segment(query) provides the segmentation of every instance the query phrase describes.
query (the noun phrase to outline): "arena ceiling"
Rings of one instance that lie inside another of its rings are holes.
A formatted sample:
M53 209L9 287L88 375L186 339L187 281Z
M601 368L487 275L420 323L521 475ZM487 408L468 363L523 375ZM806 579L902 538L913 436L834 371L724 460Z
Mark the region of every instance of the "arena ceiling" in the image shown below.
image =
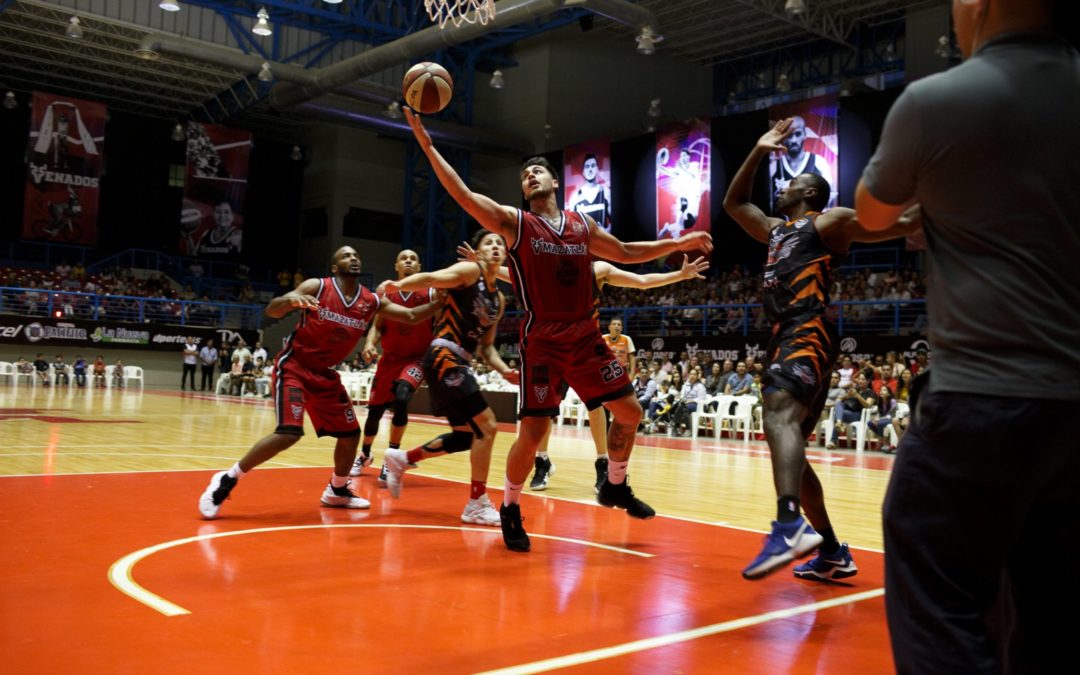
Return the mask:
M272 110L265 99L271 85L258 81L254 74L194 59L165 55L154 61L137 60L133 53L145 36L156 33L185 36L303 68L325 67L430 26L420 0L348 0L336 5L317 0L182 0L182 12L164 12L155 0L51 0L0 0L0 88L22 91L46 89L105 102L116 109L170 119L196 117L239 124L285 136L309 124L303 113ZM948 0L806 0L808 12L794 19L784 12L785 0L640 0L636 3L654 14L664 39L657 51L709 66L748 54L765 52L822 39L848 45L859 25L896 21L906 10L945 5ZM517 40L578 21L632 42L637 30L581 9L574 1L566 8L514 28L502 29L462 45L461 50L484 52L486 61L477 62L488 69L507 62L506 49ZM364 77L376 91L393 91L406 63ZM275 30L273 37L258 39L250 31L259 7L266 7ZM65 34L72 16L78 17L84 36L74 40Z

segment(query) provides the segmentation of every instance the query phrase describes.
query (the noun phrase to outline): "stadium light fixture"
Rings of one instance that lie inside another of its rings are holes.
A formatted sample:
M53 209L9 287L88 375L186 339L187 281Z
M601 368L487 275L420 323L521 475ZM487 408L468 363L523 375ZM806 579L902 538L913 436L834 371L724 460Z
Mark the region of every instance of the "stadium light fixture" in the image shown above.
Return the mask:
M16 97L13 91L8 91L4 96L2 104L2 107L6 109L15 109L17 106L17 102Z
M388 118L394 120L401 119L403 115L400 104L397 100L390 102L387 107L383 112L383 115Z
M257 11L257 21L252 30L253 33L263 37L271 35L273 31L268 21L269 15L264 6Z
M776 90L781 93L786 93L790 91L792 87L789 77L786 73L781 73L778 78L776 86Z
M491 80L489 82L489 86L494 89L500 89L504 88L505 84L504 77L502 71L497 69L493 72Z
M269 62L263 62L257 76L257 79L262 82L272 82L274 78L270 66Z
M162 0L159 4L159 8L165 11L172 12L177 12L181 10L181 6L179 2L175 0Z
M656 33L650 26L647 25L642 27L640 34L634 39L637 43L637 53L648 56L655 54L655 45L664 40L663 36Z
M792 18L805 14L807 10L806 0L786 0L784 9L787 15Z
M299 161L303 159L303 154L301 149L298 145L294 145L290 153L290 159L294 161Z
M77 16L71 16L69 20L69 24L66 30L67 37L74 39L81 39L84 35L83 29L80 25L80 22Z

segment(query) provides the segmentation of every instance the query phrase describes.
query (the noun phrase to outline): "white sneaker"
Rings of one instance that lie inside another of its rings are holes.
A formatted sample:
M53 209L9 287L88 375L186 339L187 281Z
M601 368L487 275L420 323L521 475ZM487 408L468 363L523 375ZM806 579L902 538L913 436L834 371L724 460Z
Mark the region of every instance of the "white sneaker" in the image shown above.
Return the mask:
M407 457L407 453L399 449L388 449L384 454L384 465L387 471L386 482L391 495L395 498L399 497L401 492L404 472L416 466L409 463Z
M489 526L501 526L501 521L500 514L493 506L487 494L483 494L479 499L469 499L461 516L461 520L466 523Z
M326 506L351 509L366 509L370 508L370 501L357 496L351 491L350 486L353 481L348 481L344 487L337 491L347 493L343 495L336 492L332 486L328 483L321 498L321 503Z
M386 465L384 460L384 464L381 466L380 471L377 477L377 483L380 488L387 488L387 470Z
M199 500L199 510L204 519L215 519L222 504L228 497L232 489L236 486L238 479L230 477L227 471L220 471L213 475L208 486L204 491Z
M360 476L363 469L364 468L372 464L373 459L370 455L366 455L361 452L357 457L350 471L349 476L352 477L356 477Z

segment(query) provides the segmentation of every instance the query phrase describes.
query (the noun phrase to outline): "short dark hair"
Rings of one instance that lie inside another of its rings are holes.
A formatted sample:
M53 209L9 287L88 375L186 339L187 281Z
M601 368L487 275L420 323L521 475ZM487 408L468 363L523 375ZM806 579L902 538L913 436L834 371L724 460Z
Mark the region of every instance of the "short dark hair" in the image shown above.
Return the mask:
M521 170L522 174L529 166L540 166L546 169L556 180L560 179L558 171L555 168L545 157L539 156L527 158L522 165Z
M815 211L821 211L827 206L831 196L831 187L828 181L823 177L817 174L805 173L804 175L809 186L815 188L817 192L816 196L806 198L807 204Z
M482 228L473 234L470 242L473 249L477 249L480 245L480 244L487 235L494 235L500 237L503 241L505 246L505 239L499 234Z
M583 160L583 164L589 160L590 159L592 159L598 162L597 156L595 154L591 153L586 153L584 156Z

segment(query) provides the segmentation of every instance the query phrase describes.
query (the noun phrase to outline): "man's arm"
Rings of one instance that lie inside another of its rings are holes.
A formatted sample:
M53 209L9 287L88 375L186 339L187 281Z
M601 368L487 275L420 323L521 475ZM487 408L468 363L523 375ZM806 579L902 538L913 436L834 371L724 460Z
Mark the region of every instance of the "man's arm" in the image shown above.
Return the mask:
M855 211L858 215L863 228L868 232L883 231L898 219L905 210L905 204L890 204L880 201L871 194L865 183L861 177L856 189L855 202Z
M707 270L711 264L703 256L692 261L685 254L683 264L680 270L664 273L636 274L616 267L607 262L599 261L594 262L594 274L599 284L607 284L618 287L641 289L651 289L687 280L704 278L701 273Z
M316 279L307 279L293 290L270 301L265 311L266 315L272 318L281 318L294 309L318 309L319 305L315 295L319 292L320 280Z
M867 231L883 230L889 228L905 210L905 205L915 197L919 162L917 154L918 144L914 141L922 135L922 124L912 91L908 89L897 100L887 114L879 144L864 170L856 190L855 209L859 220Z
M371 325L367 334L361 356L364 362L369 364L373 361L377 359L378 355L376 344L381 340L381 336L383 332L383 319L377 315L375 319Z
M442 298L418 307L406 308L384 299L380 305L376 316L381 316L410 325L416 325L430 318L434 313L440 309L443 303Z
M499 204L488 197L472 191L433 145L432 139L424 128L420 119L414 112L405 106L404 113L422 150L428 158L434 171L440 182L456 202L483 227L502 236L506 241L508 247L512 247L516 242L518 214L515 208Z
M782 223L781 219L768 217L762 210L751 202L752 189L755 176L762 159L774 151L785 152L786 148L781 143L792 131L792 117L777 122L775 126L760 138L733 178L726 192L723 204L726 212L754 239L763 243L768 243L769 235L773 228Z
M477 262L477 255L475 251L468 242L464 242L457 247L456 251L459 257L462 261ZM509 268L505 266L500 266L496 274L497 279L508 283L512 283Z
M632 338L626 335L628 344L628 355L629 371L628 375L632 377L637 373L636 365L636 358L635 354L636 350Z
M711 233L699 231L688 233L676 239L634 242L623 242L599 227L591 217L585 216L590 229L589 251L595 256L621 263L636 263L647 262L680 251L699 251L710 254L713 247Z
M500 309L498 318L488 329L481 338L478 345L478 352L482 359L505 379L512 384L518 385L520 381L519 372L515 369L510 369L507 364L503 361L494 346L494 340L498 325L505 309L505 301L500 292Z
M449 289L462 287L476 282L480 275L480 269L477 264L468 262L459 262L446 268L433 272L421 272L410 275L401 280L385 282L384 286L387 293L395 291L409 292L418 291L426 288Z
M864 223L858 219L856 210L843 207L834 208L820 215L815 222L818 232L829 247L838 251L847 251L852 242L873 243L908 236L918 231L922 227L921 208L917 204L903 209L891 224L882 229L867 229Z

